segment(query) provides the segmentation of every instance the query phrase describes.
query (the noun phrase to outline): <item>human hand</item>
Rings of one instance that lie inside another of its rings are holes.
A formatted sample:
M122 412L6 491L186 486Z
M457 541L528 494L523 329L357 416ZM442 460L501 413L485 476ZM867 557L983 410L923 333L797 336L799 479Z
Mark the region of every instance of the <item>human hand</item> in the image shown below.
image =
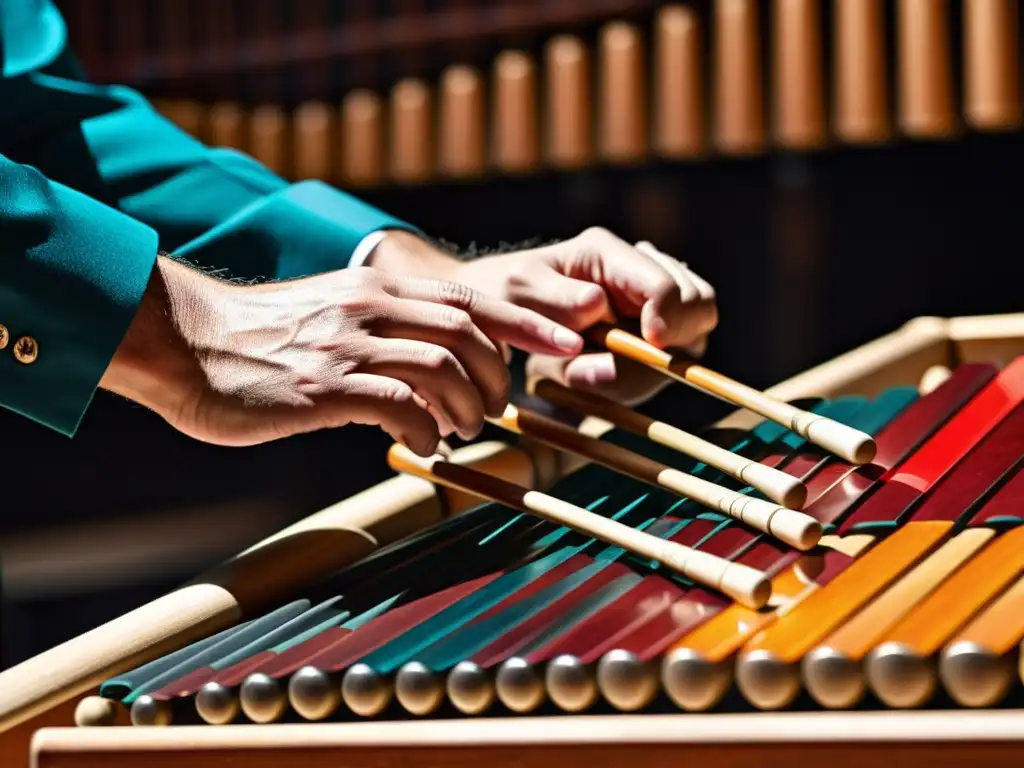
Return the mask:
M681 348L698 357L705 352L709 335L718 321L713 287L681 263L645 242L633 246L604 229L592 228L569 240L539 248L487 256L471 261L457 262L432 256L425 244L399 239L399 245L381 254L385 263L405 269L423 269L425 274L439 274L490 295L534 310L575 331L582 331L597 323L639 317L643 339L660 348ZM591 390L631 405L646 400L668 384L668 378L643 366L602 351L573 357L533 354L526 365L529 378L546 377L570 387ZM417 256L403 260L401 254L414 251Z
M354 423L377 425L421 456L433 453L442 437L454 432L468 440L480 432L486 416L500 416L508 402L510 382L501 344L550 355L575 355L582 349L582 338L537 313L451 282L389 274L370 268L348 269L298 280L257 285L240 285L219 280L160 256L145 298L100 385L152 409L179 430L200 440L225 445L251 445L295 434Z

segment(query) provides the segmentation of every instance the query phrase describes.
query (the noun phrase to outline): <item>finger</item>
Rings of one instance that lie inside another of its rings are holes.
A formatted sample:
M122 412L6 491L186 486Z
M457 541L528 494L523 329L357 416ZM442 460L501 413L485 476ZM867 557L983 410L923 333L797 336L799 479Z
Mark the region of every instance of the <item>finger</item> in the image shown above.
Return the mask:
M436 409L414 390L414 394L413 398L416 404L421 408L427 411L435 420L442 438L448 437L455 432L455 428L445 414Z
M716 295L712 286L694 271L687 269L687 272L691 280L697 288L702 299L713 302L716 300Z
M656 328L657 341L651 341L663 347L681 347L697 354L706 344L706 337L716 327L718 319L714 290L709 284L677 260L655 248L651 243L645 241L637 244L637 251L661 266L674 280L677 290L660 296L644 307L644 314L651 316L651 325Z
M394 281L388 292L401 298L438 303L461 311L469 315L472 320L487 336L496 341L504 341L526 352L571 355L577 354L583 348L583 340L578 334L537 312L490 296L458 283L417 278Z
M680 286L690 284L697 290L698 301L710 302L710 308L714 310L715 292L709 283L688 268L686 264L659 251L649 241L640 241L635 245L638 251L662 265L676 280ZM684 333L683 340L676 340L681 335L678 331L672 332L678 326L674 323L670 324L666 346L680 347L695 358L701 358L706 352L708 344L708 334L717 320L717 312L710 319L712 327L706 332L686 343ZM680 313L685 312L687 292L680 290L680 300L683 306ZM683 327L688 329L689 323L683 318Z
M506 289L510 300L516 304L533 310L568 328L579 331L602 321L609 322L615 320L607 294L600 285L564 275L553 268L541 263L531 268L529 272L516 277Z
M684 263L659 250L649 241L641 241L636 244L637 250L656 261L676 278L679 283L690 281L696 289L700 298L713 301L715 297L715 292L712 286Z
M396 379L364 373L353 373L344 375L337 392L317 402L315 408L326 426L337 427L352 423L379 426L393 438L421 456L433 455L441 438L436 421L417 401L414 391L409 385Z
M577 239L574 248L562 248L557 260L560 271L570 276L595 282L604 287L616 313L629 317L639 317L645 305L652 301L659 301L676 290L675 280L658 262L640 255L635 247L612 233L600 228L593 228L581 234Z
M527 375L529 382L542 378L548 378L570 388L591 391L626 405L633 405L643 402L667 387L671 382L666 376L645 366L623 359L614 357L611 353L594 353L569 360L549 356L533 355L527 360Z
M431 413L437 414L442 435L449 424L465 441L474 438L483 427L485 415L484 401L475 383L452 351L438 345L415 340L386 338L372 340L355 371L392 378L406 383L425 401Z
M485 414L500 417L508 403L511 383L508 367L499 349L473 321L469 314L457 308L414 299L396 299L384 308L372 332L380 339L401 339L426 343L450 351L464 369L483 403Z

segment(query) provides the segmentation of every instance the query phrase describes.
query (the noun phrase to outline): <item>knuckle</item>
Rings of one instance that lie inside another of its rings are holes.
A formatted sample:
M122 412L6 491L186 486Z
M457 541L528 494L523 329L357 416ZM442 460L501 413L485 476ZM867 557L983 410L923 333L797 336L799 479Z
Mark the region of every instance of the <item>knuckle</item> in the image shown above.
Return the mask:
M350 274L350 278L354 284L365 288L374 287L379 287L381 284L381 276L380 272L369 267L358 267L345 271Z
M517 289L525 288L533 283L532 275L536 273L536 265L531 265L523 261L521 261L512 266L508 273L507 283L511 287Z
M441 306L438 321L440 328L444 331L458 335L466 335L470 333L475 326L469 314L465 311L456 307L448 306Z
M381 313L382 303L378 297L369 293L360 291L351 293L341 298L336 304L336 313L339 326L343 325L345 321L352 318L361 319L373 318Z
M580 234L580 238L589 241L601 241L615 238L614 234L606 228L599 226L591 226L587 228Z
M393 406L408 406L414 402L414 394L412 388L403 382L395 381L382 386L379 393L379 399Z
M468 286L460 283L447 281L441 281L438 286L439 298L442 303L458 307L467 311L472 311L479 299L476 291Z
M456 368L456 361L454 355L446 349L438 347L424 352L419 362L422 367L435 372L440 372Z

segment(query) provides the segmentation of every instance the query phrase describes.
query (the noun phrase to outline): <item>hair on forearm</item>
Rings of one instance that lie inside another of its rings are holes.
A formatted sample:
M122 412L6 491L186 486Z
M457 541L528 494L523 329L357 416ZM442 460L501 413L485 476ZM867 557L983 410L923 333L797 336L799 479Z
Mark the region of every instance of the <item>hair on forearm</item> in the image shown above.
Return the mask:
M469 261L487 256L526 250L556 244L560 239L537 237L513 243L501 241L495 246L483 246L473 242L464 247L441 238L423 237L429 242L452 257L462 261ZM245 277L234 275L227 268L203 265L191 259L172 253L161 251L160 255L220 280L241 285L252 285L276 282L285 282L283 278L263 276Z
M474 242L465 247L461 247L456 244L440 238L427 237L427 240L437 248L460 260L467 261L487 256L520 251L556 244L558 239L536 237L527 240L511 243L502 241L495 246L481 246Z

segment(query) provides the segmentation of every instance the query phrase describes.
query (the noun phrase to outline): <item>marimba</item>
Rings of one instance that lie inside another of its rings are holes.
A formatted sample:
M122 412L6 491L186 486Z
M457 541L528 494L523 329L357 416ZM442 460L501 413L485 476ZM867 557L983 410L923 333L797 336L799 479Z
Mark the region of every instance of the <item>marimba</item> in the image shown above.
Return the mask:
M220 765L431 765L472 762L493 765L636 764L782 765L810 758L845 766L887 757L907 766L1019 765L1024 756L1024 720L1018 650L1024 635L1024 472L1024 315L949 319L925 318L770 389L765 395L800 409L786 426L743 409L700 435L739 461L696 460L668 447L671 428L607 404L576 430L521 416L513 426L530 440L472 445L443 460L420 461L393 450L393 466L407 472L288 528L178 591L0 675L0 722L9 745L45 724L80 725L37 731L32 749L35 766ZM750 464L798 480L807 498L787 501L820 526L812 540L786 544L744 504L787 492L743 473ZM636 547L617 547L542 516L570 504L644 534ZM645 461L729 491L721 505L661 486L645 473ZM871 436L870 449L848 461L822 448L821 426L835 423ZM770 577L770 598L727 598L724 574L743 567ZM701 553L694 561L718 563L717 576L687 571L651 544L655 541ZM561 429L576 435L591 459L554 449ZM625 452L634 457L629 477L604 466ZM571 393L538 384L536 391L564 401Z

